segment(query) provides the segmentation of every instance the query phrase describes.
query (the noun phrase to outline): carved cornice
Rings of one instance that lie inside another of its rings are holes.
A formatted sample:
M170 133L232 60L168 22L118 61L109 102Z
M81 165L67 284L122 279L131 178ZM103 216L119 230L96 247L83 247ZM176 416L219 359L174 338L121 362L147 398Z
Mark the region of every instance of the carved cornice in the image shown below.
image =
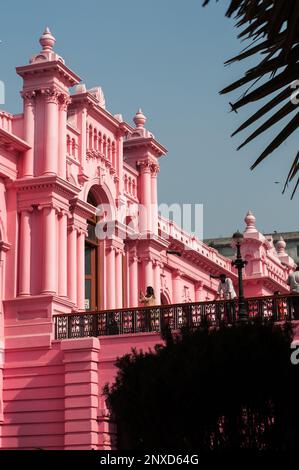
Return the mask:
M19 179L15 181L13 186L15 187L18 193L27 192L32 192L50 190L55 193L69 200L71 199L80 192L80 189L76 187L70 183L62 179L57 176L42 176L29 179Z
M0 146L3 146L5 150L9 152L13 151L18 152L23 152L28 150L31 148L29 144L23 140L9 132L1 128L0 129Z
M167 151L168 150L164 147L152 137L142 137L138 138L138 137L133 139L129 139L124 142L124 148L129 151L132 149L136 150L137 149L145 149L149 150L158 158L164 155L166 155Z
M88 149L86 153L86 160L94 159L101 160L106 160L105 155L101 152L98 150L92 149Z
M82 200L78 198L74 198L70 203L70 209L72 213L77 215L85 219L89 218L95 214L95 208L89 204Z
M19 67L18 66L16 70L18 75L25 79L26 79L35 75L44 75L50 72L55 74L63 83L64 81L64 86L71 87L81 82L81 78L72 71L64 64L59 60L52 60L54 61L42 62L36 63L24 66Z
M72 107L78 107L78 105L88 108L88 111L94 115L97 120L101 120L104 118L108 124L113 128L113 132L118 131L120 137L133 131L133 129L128 123L118 121L111 113L99 105L95 97L87 91L79 94L72 95Z

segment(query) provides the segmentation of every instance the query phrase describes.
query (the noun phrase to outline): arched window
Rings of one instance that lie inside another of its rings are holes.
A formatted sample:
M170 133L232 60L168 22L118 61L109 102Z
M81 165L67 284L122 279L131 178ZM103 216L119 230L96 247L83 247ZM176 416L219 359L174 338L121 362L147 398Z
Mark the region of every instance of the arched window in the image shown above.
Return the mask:
M116 168L116 146L114 141L112 144L112 164L113 168Z
M107 156L107 142L105 134L103 137L103 153L106 158Z
M72 144L72 146L71 153L74 158L76 155L76 143L74 137L71 142Z
M111 156L111 142L109 138L108 137L107 146L108 150L108 154L107 157L110 162L112 161Z
M94 144L93 146L95 150L98 150L98 136L97 131L98 130L94 129Z
M101 154L103 150L102 147L102 135L100 131L98 134L98 149Z
M71 139L69 135L67 135L67 152L70 156L71 152Z
M92 127L90 124L89 129L89 149L92 149L93 145L93 134Z

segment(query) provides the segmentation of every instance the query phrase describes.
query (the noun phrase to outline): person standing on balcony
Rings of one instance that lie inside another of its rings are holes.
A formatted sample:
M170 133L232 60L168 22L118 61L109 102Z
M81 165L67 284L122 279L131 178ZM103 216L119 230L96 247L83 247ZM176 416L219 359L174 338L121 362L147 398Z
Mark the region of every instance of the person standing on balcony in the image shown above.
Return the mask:
M148 286L146 291L146 295L145 296L142 290L140 293L140 302L144 304L145 307L153 306L156 305L156 301L155 297L154 290L151 286Z
M225 275L226 274L221 274L220 276L216 276L210 275L210 278L216 279L220 280L217 291L217 298L221 297L221 293L222 294L224 299L227 300L231 300L236 298L237 297L233 284L232 280Z
M297 295L292 299L294 314L294 319L297 320L299 319L299 297L296 297L299 296L299 266L297 266L294 272L290 273L290 274L288 278L287 283L290 287L290 289L291 293Z
M216 276L210 275L210 278L219 279L219 284L218 286L216 299L218 299L222 296L225 300L229 301L235 299L237 296L233 284L232 280L224 274L220 274L220 276ZM235 305L230 302L225 302L225 310L224 314L227 322L231 323L235 317ZM220 318L221 320L221 313Z
M140 293L140 303L144 304L144 307L148 307L155 306L156 302L154 290L151 286L148 286L146 291L146 295L145 296L142 290ZM155 322L156 324L155 315L155 311L154 309L146 312L145 313L144 319L145 323L144 325L145 327L145 331L155 331Z

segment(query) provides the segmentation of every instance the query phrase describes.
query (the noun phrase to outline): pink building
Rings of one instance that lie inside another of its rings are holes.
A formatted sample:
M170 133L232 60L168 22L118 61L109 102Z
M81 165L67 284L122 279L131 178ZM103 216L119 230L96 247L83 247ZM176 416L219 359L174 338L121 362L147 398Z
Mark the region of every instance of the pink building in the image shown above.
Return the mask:
M146 348L160 341L157 333L145 333L62 340L55 339L53 315L69 315L87 310L127 309L138 306L140 290L153 285L159 304L175 304L213 300L219 283L209 278L210 274L227 273L237 285L237 276L229 260L172 222L158 215L157 182L160 158L166 154L166 150L145 127L146 119L141 110L134 116L134 128L124 122L121 115L113 115L106 110L104 95L100 88L86 89L79 78L53 49L56 40L47 28L40 40L42 51L32 57L29 64L16 69L23 82L23 113L16 116L0 110L0 447L7 449L29 449L40 447L47 449L103 449L113 447L114 431L102 398L102 388L115 374L114 362L116 357L130 351L131 347ZM271 295L275 291L288 293L287 276L294 266L293 260L286 254L283 240L279 241L277 248L256 229L254 215L247 213L242 252L248 262L245 273L245 293L249 296ZM180 251L181 257L168 254L169 250ZM139 204L145 209L141 215Z

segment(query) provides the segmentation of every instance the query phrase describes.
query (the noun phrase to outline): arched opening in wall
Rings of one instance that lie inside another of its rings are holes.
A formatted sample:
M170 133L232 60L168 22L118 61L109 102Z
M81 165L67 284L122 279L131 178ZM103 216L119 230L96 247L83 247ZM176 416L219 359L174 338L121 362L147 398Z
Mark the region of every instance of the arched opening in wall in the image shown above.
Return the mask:
M169 305L170 303L170 302L165 294L166 293L161 293L161 305Z
M96 229L98 222L103 222L107 216L107 220L114 217L114 210L104 189L98 185L93 185L88 193L87 202L95 208L94 214L90 216L87 220L88 225L87 230L88 233L85 240L85 310L104 310L106 307L106 293L107 289L105 283L105 260L106 240L102 238ZM102 228L103 232L105 231L105 224ZM98 207L100 210L96 210Z
M99 264L100 260L99 251L99 243L96 234L96 228L97 218L95 214L87 220L88 226L88 233L85 240L85 310L96 310L100 304L99 291L99 284L100 268ZM87 202L97 208L97 202L92 192L90 192L88 196Z

